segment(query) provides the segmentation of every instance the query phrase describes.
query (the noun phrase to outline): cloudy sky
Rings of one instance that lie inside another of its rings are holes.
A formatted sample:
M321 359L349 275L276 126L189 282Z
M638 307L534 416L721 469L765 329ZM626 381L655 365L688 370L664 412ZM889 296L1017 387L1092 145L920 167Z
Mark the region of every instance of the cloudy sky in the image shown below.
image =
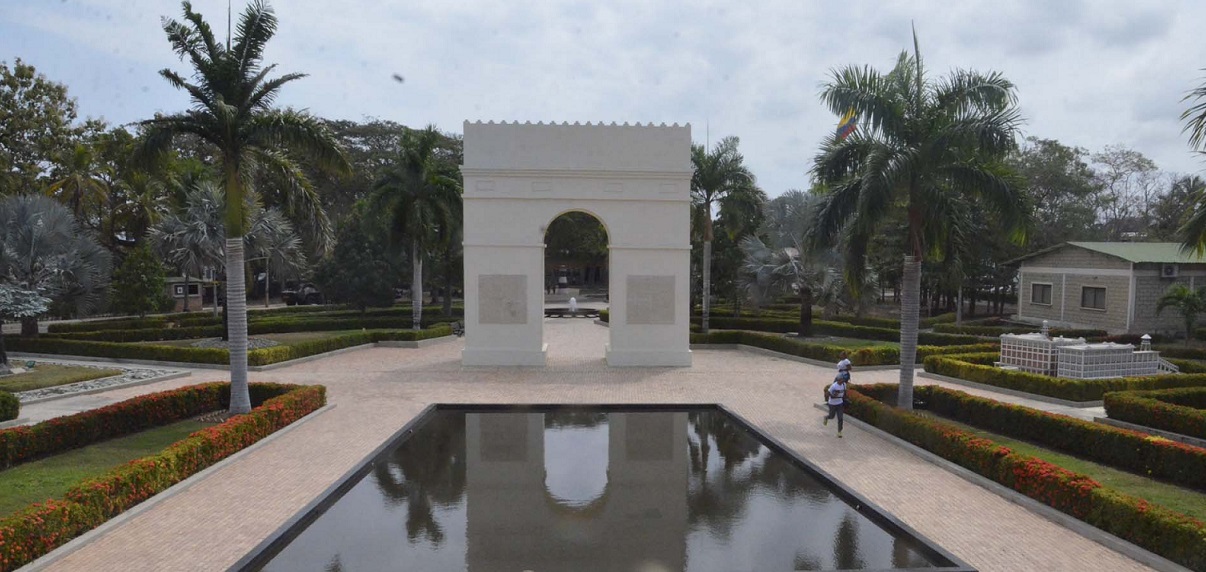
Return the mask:
M1143 151L1166 171L1202 173L1206 164L1190 153L1178 119L1186 92L1204 81L1206 4L1199 1L861 1L667 2L632 0L578 2L275 0L281 28L266 57L283 71L303 71L311 76L288 86L279 102L331 118L383 118L414 126L432 123L447 131L461 132L463 120L596 121L690 123L697 143L735 134L761 185L772 195L808 185L807 172L821 138L835 127L836 118L820 105L817 94L833 68L850 64L889 68L901 50L911 45L910 22L916 24L923 56L933 77L957 67L999 71L1017 84L1026 133L1096 150L1113 143ZM160 16L180 17L180 4L170 0L0 0L0 60L24 59L55 81L67 83L83 114L121 123L186 108L189 102L156 74L160 68L187 69L171 52L160 26ZM226 0L194 0L194 6L224 34Z

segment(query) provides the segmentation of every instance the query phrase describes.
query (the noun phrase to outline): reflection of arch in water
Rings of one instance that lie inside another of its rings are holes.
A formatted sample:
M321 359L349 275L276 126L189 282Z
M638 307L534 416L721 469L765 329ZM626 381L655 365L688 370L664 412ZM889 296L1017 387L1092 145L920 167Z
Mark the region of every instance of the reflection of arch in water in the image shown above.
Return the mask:
M611 492L609 447L610 429L606 413L569 410L547 412L544 417L544 487L546 508L559 517L582 521L596 520L602 513ZM557 458L556 442L563 439L574 440L592 439L589 443L576 443L575 457L567 467L566 460ZM601 477L595 488L583 490L578 486L584 478L588 479ZM582 455L584 446L589 449Z

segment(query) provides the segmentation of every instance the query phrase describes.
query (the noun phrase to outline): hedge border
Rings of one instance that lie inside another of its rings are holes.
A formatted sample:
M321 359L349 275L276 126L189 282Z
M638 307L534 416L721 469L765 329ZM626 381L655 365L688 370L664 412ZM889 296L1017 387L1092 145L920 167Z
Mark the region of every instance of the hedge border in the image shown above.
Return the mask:
M990 440L973 435L950 423L922 417L889 406L863 393L896 392L896 385L882 384L877 386L860 386L849 391L848 412L856 418L937 455L1107 532L1175 562L1196 570L1206 569L1206 524L1162 506L1109 489L1085 475L1073 472L1043 460L1015 452Z
M169 446L160 453L141 458L113 469L99 477L83 481L68 491L63 498L34 504L0 521L0 571L7 572L23 566L188 477L249 446L325 405L325 387L275 384L251 384L257 394L278 393L265 400L248 414L236 416L219 425L199 430ZM228 393L227 383L211 383L137 397L114 406L157 407L169 394L183 392L217 396ZM95 410L77 414L73 417L96 415ZM153 410L150 417L159 417Z
M1054 377L995 367L989 364L998 359L997 354L956 354L931 356L923 360L927 372L1003 388L1077 402L1098 401L1108 392L1206 386L1206 374L1164 374L1152 376L1084 380Z
M755 331L735 330L716 330L705 334L693 332L690 336L690 344L737 344L751 346L799 357L837 363L842 352L846 352L848 357L855 366L899 365L899 350L891 346L876 346L860 348L853 348L835 345L809 343L778 335ZM991 350L997 348L996 344L987 343L967 346L918 346L918 360L929 355L934 355Z
M1206 439L1206 410L1198 406L1206 402L1206 387L1194 387L1157 390L1116 392L1105 394L1104 404L1108 418L1163 430L1200 439Z
M203 312L188 312L138 318L127 317L79 322L57 323L48 324L47 331L51 334L67 334L97 332L101 331L218 326L222 325L222 319ZM250 325L272 321L291 322L329 319L405 318L407 327L413 311L408 305L369 309L364 312L343 307L321 306L302 306L248 311L248 318ZM438 321L451 319L442 314L442 306L424 306L424 320ZM453 305L452 319L463 317L463 305Z

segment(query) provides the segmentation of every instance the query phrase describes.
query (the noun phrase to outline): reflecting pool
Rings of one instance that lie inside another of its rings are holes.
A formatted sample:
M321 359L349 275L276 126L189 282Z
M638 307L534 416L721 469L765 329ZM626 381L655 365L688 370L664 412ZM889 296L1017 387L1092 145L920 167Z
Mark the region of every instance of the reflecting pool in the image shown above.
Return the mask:
M405 570L574 571L602 570L663 571L814 570L935 568L967 570L939 548L920 539L808 468L805 462L782 453L738 419L715 407L672 410L527 409L520 411L433 410L411 434L400 437L337 492L253 560L251 570L333 572Z

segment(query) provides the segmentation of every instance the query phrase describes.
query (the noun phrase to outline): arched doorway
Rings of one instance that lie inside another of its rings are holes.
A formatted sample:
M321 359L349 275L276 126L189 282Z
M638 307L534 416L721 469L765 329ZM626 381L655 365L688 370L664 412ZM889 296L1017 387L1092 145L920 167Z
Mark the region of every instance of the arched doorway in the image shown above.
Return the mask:
M604 349L609 366L690 366L689 331L690 126L497 124L477 122L464 125L464 232L466 345L461 358L465 365L544 366L548 347L543 341L546 233L559 216L568 212L588 213L606 229L608 248L606 279L610 313L609 343Z
M580 304L605 303L607 299L609 240L607 230L600 219L589 212L574 210L560 214L549 223L545 232L544 271L545 295L546 304L564 304L572 297Z

